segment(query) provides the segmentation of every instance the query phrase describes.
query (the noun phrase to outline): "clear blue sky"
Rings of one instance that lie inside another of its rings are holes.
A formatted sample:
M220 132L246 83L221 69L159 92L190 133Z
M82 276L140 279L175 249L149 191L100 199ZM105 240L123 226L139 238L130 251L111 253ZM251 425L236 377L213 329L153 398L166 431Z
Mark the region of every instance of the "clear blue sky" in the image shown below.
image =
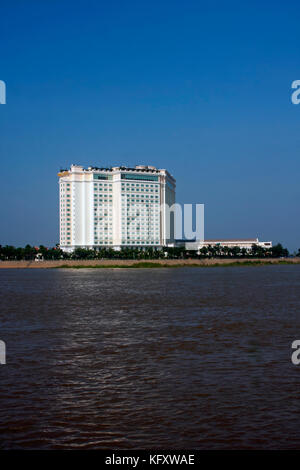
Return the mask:
M0 56L0 78L7 84L7 105L0 105L1 204L0 209L0 244L23 245L27 243L52 245L58 242L58 194L57 171L74 163L86 165L124 165L149 164L168 169L177 179L177 201L183 203L204 203L206 210L206 238L259 236L263 240L280 241L291 250L300 248L299 185L300 107L291 104L291 82L300 78L300 4L295 1L204 2L200 1L106 1L22 0L1 3Z

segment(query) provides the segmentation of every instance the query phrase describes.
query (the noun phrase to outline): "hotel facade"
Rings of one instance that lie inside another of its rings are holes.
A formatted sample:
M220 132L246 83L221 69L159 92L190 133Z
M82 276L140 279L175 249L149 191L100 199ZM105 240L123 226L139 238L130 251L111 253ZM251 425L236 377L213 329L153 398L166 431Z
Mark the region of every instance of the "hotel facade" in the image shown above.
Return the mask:
M108 247L118 250L124 247L150 247L159 248L174 243L174 216L169 210L175 202L176 181L167 170L153 167L140 165L133 168L122 167L102 168L90 167L86 169L78 165L71 165L70 169L59 172L60 238L60 246L62 250L71 252L78 247L94 249Z

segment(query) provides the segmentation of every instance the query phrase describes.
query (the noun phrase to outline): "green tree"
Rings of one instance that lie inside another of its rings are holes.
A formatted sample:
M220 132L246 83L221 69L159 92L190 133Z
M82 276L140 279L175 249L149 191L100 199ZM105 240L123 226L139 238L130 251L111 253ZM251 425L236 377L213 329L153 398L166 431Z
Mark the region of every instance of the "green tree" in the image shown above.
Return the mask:
M284 249L281 243L277 243L279 244L273 246L271 250L273 258L274 257L287 257L289 256L289 252L285 247Z

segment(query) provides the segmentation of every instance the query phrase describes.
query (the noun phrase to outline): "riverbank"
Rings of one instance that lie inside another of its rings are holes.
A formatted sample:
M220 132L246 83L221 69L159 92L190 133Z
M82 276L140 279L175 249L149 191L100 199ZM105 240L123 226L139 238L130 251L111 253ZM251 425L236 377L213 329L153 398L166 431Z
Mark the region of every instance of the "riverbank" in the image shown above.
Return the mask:
M288 264L300 264L300 258L260 259L253 259L249 258L239 259L215 259L183 259L161 260L120 260L116 259L104 260L63 260L31 261L0 261L0 268L15 269L33 268L36 269L66 268L68 269L73 268L77 269L88 268L158 268L201 267L216 267L220 266L224 267L239 266L281 265Z

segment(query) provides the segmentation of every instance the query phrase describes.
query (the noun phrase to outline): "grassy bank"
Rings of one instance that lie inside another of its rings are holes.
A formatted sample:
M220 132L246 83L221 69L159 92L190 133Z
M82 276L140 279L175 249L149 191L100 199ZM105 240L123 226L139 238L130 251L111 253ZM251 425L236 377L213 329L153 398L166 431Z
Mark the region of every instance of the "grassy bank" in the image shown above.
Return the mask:
M52 260L36 261L32 260L24 261L0 261L0 268L13 269L30 269L34 268L43 269L84 269L88 268L99 269L111 269L132 268L136 269L159 268L201 267L224 267L247 266L280 265L300 264L300 258L259 258L252 259L250 258L231 258L219 259L215 258L195 259L175 259L143 260L106 259L96 260Z
M171 268L194 267L200 267L204 268L215 267L226 267L249 266L279 265L283 265L300 264L293 261L283 260L250 260L246 260L244 261L234 261L226 263L217 261L208 263L183 263L169 264L165 263L145 262L139 262L131 264L114 264L108 265L104 264L92 265L69 265L65 264L60 266L54 267L52 268L67 269L87 269L85 268L94 269L120 269L124 268L128 269L135 268L133 269L156 268Z

